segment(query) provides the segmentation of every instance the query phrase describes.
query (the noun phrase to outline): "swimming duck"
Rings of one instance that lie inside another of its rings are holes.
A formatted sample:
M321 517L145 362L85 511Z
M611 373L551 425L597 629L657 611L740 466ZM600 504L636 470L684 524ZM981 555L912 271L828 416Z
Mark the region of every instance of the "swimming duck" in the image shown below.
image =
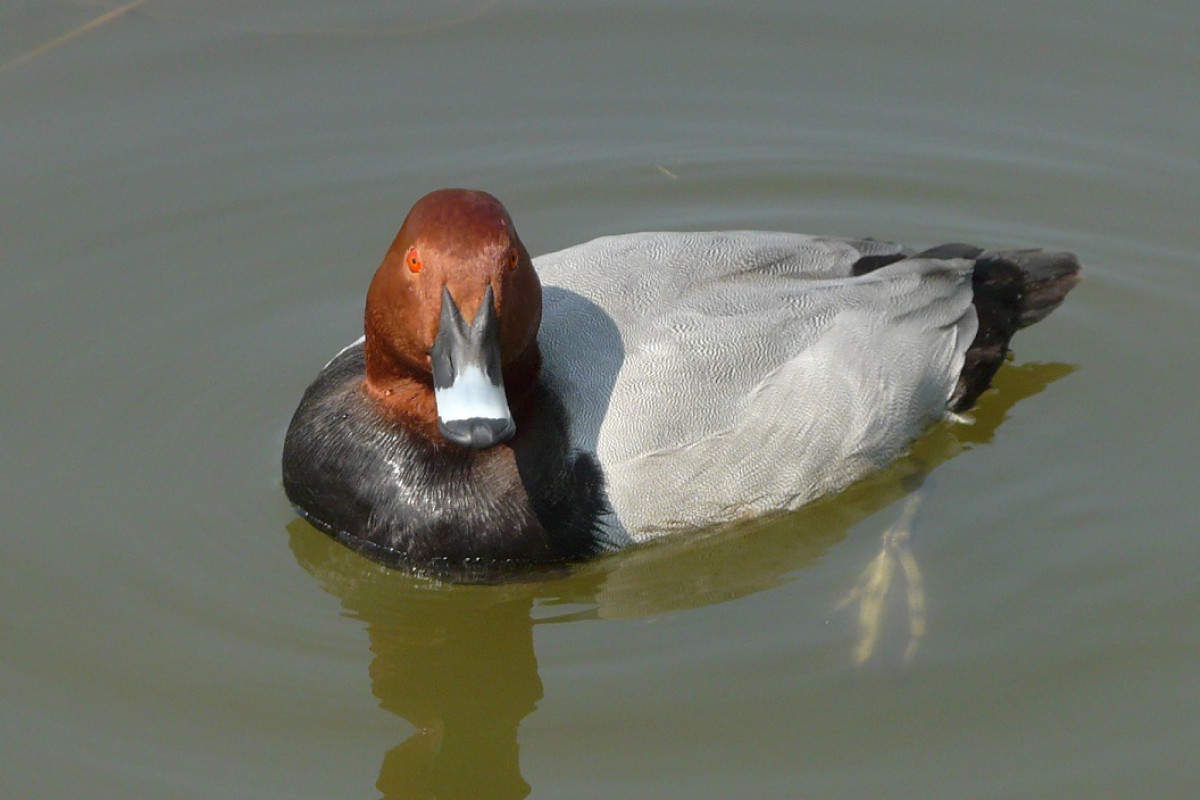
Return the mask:
M287 431L283 455L283 486L297 512L316 527L381 564L441 568L569 561L658 537L798 507L878 470L903 453L930 424L971 407L1004 360L1012 334L1054 310L1080 278L1080 264L1073 254L1030 250L988 252L958 243L915 253L893 243L774 232L635 233L601 238L532 260L503 204L488 193L448 188L422 197L411 210L367 289L363 338L337 353L306 390Z

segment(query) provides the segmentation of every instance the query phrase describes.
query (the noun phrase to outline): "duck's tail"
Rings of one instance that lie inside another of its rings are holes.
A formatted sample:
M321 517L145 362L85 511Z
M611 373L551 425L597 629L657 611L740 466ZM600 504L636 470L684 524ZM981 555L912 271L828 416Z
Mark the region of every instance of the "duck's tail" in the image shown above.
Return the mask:
M1033 250L985 251L977 247L961 244L947 244L922 252L918 257L935 258L966 258L976 261L973 277L974 302L979 320L979 329L966 354L964 366L949 404L950 410L957 412L969 409L986 389L1007 355L1009 342L1016 331L1040 321L1063 302L1067 294L1081 279L1082 266L1073 253Z

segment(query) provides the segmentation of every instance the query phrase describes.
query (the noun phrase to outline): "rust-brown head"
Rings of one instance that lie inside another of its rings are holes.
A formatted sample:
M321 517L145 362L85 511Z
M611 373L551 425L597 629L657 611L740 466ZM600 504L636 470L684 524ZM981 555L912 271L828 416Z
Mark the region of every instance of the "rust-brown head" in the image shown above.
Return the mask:
M530 399L540 362L537 337L541 314L541 286L528 255L503 204L485 192L446 188L426 195L413 206L373 279L367 295L365 315L366 389L395 414L422 428L425 434L480 449L505 441L515 434L515 424Z

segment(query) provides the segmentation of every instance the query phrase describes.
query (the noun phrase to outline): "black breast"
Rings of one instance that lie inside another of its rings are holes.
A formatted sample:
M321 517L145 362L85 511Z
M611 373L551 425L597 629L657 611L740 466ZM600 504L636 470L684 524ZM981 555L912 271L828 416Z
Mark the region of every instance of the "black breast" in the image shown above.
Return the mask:
M481 451L429 440L384 417L376 403L362 391L363 359L361 346L338 356L307 390L290 424L283 451L283 480L286 493L298 513L314 525L369 558L390 566L417 566L450 573L535 563L554 563L591 556L601 549L598 520L606 510L602 474L592 455L570 451L564 407L546 390L542 390L510 443Z

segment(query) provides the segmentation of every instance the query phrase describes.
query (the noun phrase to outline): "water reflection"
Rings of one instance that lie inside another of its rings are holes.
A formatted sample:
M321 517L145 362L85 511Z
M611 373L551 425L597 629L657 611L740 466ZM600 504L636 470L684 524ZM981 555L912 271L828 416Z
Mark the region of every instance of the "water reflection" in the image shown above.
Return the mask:
M786 516L635 549L538 581L487 586L447 584L381 567L355 554L299 520L289 524L290 544L299 564L340 600L347 614L364 621L373 658L370 668L371 688L383 707L408 721L416 731L384 754L377 785L385 798L523 798L531 792L519 769L518 726L544 696L534 648L534 625L591 619L639 616L712 604L751 594L784 582L821 557L858 522L918 490L933 468L973 445L988 442L1015 402L1037 393L1075 368L1060 364L1029 364L1000 371L995 382L999 391L987 394L974 412L974 425L939 425L914 446L912 454L876 476L836 496Z
M532 606L537 587L530 584L488 587L443 585L377 566L333 542L298 519L289 526L291 547L299 563L340 600L347 614L364 621L373 658L369 669L372 689L382 707L406 719L417 731L385 754L377 785L385 798L524 798L530 791L519 770L517 736L519 722L535 708L543 693L533 646Z

